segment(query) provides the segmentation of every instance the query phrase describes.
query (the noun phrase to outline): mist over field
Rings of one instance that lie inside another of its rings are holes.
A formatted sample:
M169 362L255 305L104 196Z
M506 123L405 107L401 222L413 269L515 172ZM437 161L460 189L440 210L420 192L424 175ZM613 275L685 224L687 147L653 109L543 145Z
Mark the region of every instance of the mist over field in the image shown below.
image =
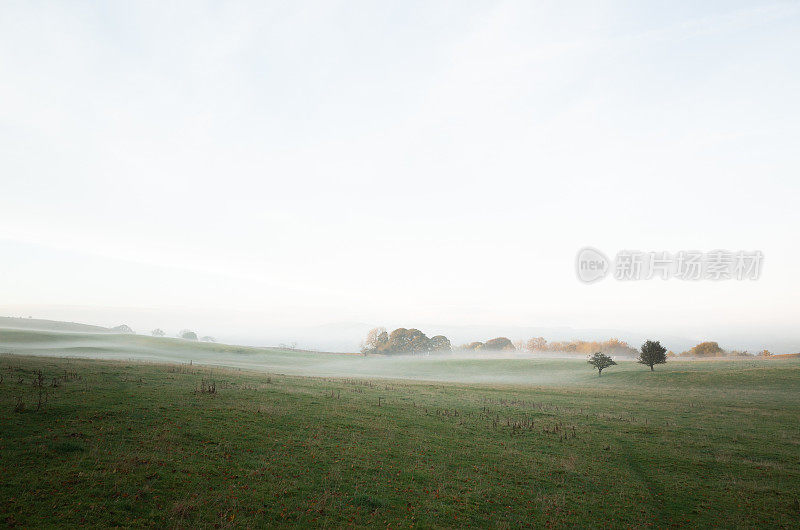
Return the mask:
M359 354L342 355L338 354L274 348L255 348L207 343L194 343L172 338L139 337L109 333L88 333L77 331L31 331L0 328L0 353L28 354L61 357L133 361L162 362L239 368L263 372L313 376L403 378L443 381L515 383L534 384L537 379L535 367L541 359L567 359L585 364L585 357L555 352L531 353L498 351L488 352L457 351L424 355L415 354L365 357ZM584 370L579 379L589 379L591 372ZM547 379L553 383L553 373L548 372ZM568 380L576 381L574 374Z
M0 353L43 356L177 364L239 369L267 373L319 377L403 379L430 381L534 386L539 385L584 385L597 383L596 375L587 364L585 353L543 350L539 351L467 351L457 348L451 351L407 354L368 355L313 351L286 347L254 347L120 333L81 324L41 321L0 319ZM619 365L614 372L635 372L640 370L635 353L612 354ZM750 357L741 359L723 358L713 361L740 369L758 359ZM681 358L683 370L694 370L688 362L701 359L687 355ZM19 329L29 323L29 329ZM16 323L17 327L5 327Z

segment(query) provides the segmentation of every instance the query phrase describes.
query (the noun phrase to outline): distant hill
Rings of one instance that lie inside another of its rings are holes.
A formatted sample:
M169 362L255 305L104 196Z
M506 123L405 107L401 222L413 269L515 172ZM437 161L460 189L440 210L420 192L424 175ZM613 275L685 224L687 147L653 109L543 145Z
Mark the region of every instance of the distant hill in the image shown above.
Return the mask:
M16 317L0 317L0 328L32 330L70 332L80 332L111 333L110 329L104 327L86 324L48 320Z

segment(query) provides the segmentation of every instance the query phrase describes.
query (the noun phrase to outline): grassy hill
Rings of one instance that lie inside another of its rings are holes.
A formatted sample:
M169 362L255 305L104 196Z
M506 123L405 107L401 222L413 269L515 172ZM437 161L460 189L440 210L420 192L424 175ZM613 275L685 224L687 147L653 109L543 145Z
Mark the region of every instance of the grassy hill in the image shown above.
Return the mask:
M0 518L6 525L311 526L636 526L796 526L800 521L800 402L800 362L675 362L652 372L628 362L600 378L570 360L482 365L484 371L521 369L539 374L538 384L476 384L340 377L302 377L192 365L0 355L0 499ZM483 363L477 359L441 367L443 373ZM215 393L200 391L213 383Z
M672 360L654 371L624 360L599 377L583 359L557 359L523 355L372 357L238 346L103 332L0 328L0 489L0 521L7 526L77 525L157 526L526 526L797 526L800 522L800 359Z
M75 332L104 333L111 332L110 329L99 326L77 323L47 320L40 319L9 317L0 317L0 328L61 332Z

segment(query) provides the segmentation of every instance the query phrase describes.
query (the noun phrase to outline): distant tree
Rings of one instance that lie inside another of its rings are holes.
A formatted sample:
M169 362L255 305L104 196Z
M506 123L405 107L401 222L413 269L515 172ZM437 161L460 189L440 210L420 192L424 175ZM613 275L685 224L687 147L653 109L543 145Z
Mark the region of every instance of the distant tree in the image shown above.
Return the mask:
M666 349L661 345L659 341L655 341L647 340L641 347L638 362L648 366L649 366L653 372L655 364L663 364L667 362Z
M763 357L771 357L773 354L769 351L765 349L758 353L758 356Z
M413 329L409 330L412 332L412 339L410 342L410 349L411 353L429 353L432 349L432 345L430 339L424 333L419 330L411 328Z
M165 332L162 329L158 328L151 331L151 335L157 337L161 337L165 336Z
M424 353L430 351L430 340L424 333L417 329L413 328L409 329L403 328L398 328L389 335L387 347L388 351L399 353Z
M213 337L211 336L203 336L200 340L204 342L210 342L215 343L216 341L217 340Z
M445 352L450 352L452 349L451 344L448 338L442 335L437 335L432 337L431 337L429 345L430 345L430 351Z
M462 346L462 349L475 351L484 349L484 343L479 341L474 341L476 342L469 343Z
M496 351L514 351L515 348L511 340L505 337L497 337L489 340L484 344L483 349L487 350Z
M542 337L535 337L537 338L532 338L528 340L527 345L527 349L531 351L541 351L547 349L547 341Z
M682 352L684 356L699 357L720 357L725 355L725 350L721 348L717 342L711 341L706 341L698 344L686 352Z
M449 339L441 334L429 339L426 334L417 329L397 328L388 335L384 327L378 327L369 331L361 347L361 351L365 356L372 353L385 354L408 353L427 353L433 351L451 351L451 346Z
M377 327L370 330L362 346L361 351L364 355L371 353L377 353L385 346L388 341L388 335L384 327Z
M179 337L186 340L192 340L197 341L198 339L197 334L191 330L185 329L180 332Z
M598 371L598 375L600 376L603 369L617 364L612 358L606 355L601 352L596 352L590 357L587 362L595 367Z
M120 333L134 333L134 330L127 325L124 324L111 328L111 330Z
M614 354L636 356L638 353L636 349L631 347L628 343L617 338L611 338L604 342L600 343L600 346L604 352Z

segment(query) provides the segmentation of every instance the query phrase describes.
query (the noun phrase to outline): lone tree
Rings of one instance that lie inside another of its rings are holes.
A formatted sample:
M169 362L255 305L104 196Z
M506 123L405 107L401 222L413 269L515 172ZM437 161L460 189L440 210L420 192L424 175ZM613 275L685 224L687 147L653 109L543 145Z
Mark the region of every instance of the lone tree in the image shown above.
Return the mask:
M151 331L151 335L157 337L161 337L165 336L165 332L162 329L158 328Z
M648 365L653 372L655 364L665 364L667 360L666 349L661 345L659 341L655 341L647 340L641 347L638 360L640 364Z
M594 366L598 371L598 376L600 376L603 369L617 364L611 357L601 352L596 352L588 359L588 363Z

